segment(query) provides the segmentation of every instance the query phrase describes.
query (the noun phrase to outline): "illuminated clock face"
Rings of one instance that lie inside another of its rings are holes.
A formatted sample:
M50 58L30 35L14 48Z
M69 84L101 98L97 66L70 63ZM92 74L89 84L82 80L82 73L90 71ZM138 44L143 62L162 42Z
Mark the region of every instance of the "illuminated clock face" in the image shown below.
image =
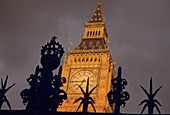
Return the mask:
M87 70L81 70L79 71L72 76L70 82L70 88L73 93L82 93L78 85L79 85L84 89L82 90L86 91L87 80L89 77L89 91L94 87L97 85L97 77L95 73L91 71ZM92 92L95 93L95 92L96 91Z

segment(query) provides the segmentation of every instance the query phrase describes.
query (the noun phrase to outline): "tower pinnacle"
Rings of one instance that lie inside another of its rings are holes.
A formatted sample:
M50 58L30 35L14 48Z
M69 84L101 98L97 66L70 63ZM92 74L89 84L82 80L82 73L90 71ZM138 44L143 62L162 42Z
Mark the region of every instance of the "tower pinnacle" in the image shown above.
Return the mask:
M103 18L102 13L101 0L99 0L97 8L95 12L89 22L89 23L93 23L104 22Z
M109 51L109 46L108 33L106 27L104 18L102 14L101 1L103 0L96 0L97 4L95 8L94 9L93 15L87 21L87 18L84 27L84 32L81 38L81 42L79 43L75 49L68 51L68 55L65 59L63 67L62 76L66 76L66 78L68 81L66 85L64 85L63 90L67 90L68 97L67 102L62 104L58 110L58 111L73 112L77 111L78 103L72 104L76 101L77 97L81 96L81 89L79 89L78 85L81 86L82 90L83 90L87 89L85 85L82 85L88 82L87 81L88 77L89 79L89 85L90 89L97 85L101 86L94 90L93 94L93 98L95 98L95 105L96 111L97 113L112 112L112 107L111 109L107 98L107 92L111 90L111 81L112 77L115 78L115 70L114 63L111 57L111 55ZM90 112L94 112L92 107L91 107L86 111Z

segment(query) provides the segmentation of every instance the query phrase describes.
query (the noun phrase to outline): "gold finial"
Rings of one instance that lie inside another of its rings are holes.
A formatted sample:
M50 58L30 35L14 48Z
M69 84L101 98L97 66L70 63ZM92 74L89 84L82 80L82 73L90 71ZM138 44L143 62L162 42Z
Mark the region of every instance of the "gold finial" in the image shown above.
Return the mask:
M85 21L87 24L88 20L88 16L86 16L86 21Z
M114 62L114 67L116 64L116 60L114 60L113 64Z
M72 41L71 40L70 45L72 45Z
M105 23L105 16L103 16L103 20Z
M71 51L72 46L72 42L71 40L70 45L68 49L68 51Z
M67 58L67 54L65 54L64 60L64 64L66 64Z
M99 0L98 3L98 5L101 5L101 0Z

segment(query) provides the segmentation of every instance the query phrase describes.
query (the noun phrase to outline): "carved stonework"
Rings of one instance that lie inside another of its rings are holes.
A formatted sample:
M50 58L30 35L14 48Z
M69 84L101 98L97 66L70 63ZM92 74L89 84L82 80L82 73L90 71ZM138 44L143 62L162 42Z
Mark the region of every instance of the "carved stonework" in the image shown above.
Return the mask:
M78 45L77 50L80 50L80 47Z
M96 42L96 47L99 47L99 41Z
M95 46L93 44L92 49L95 49Z
M86 45L85 40L82 44L82 47L85 47Z
M91 40L89 43L89 47L91 48L93 44L93 42Z
M99 49L102 49L102 46L100 44Z

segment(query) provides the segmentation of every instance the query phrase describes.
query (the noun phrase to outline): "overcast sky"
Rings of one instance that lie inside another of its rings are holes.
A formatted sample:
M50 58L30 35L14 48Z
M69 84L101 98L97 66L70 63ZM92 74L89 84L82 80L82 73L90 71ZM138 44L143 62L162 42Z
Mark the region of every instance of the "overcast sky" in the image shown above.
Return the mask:
M128 83L126 90L130 93L131 98L127 103L126 107L121 109L122 112L131 113L140 113L142 108L137 105L146 97L146 96L140 87L140 85L149 90L149 82L151 75L154 83L154 91L161 85L164 87L158 93L156 97L161 103L163 105L160 109L162 113L170 113L170 102L169 104L170 90L170 47L170 0L103 0L102 5L103 13L105 17L106 25L108 28L110 43L110 51L113 59L117 62L116 67L122 66L123 70L123 77L127 79ZM69 42L73 40L73 49L77 46L81 40L81 37L84 31L84 26L86 17L90 18L96 9L98 0L0 0L0 78L5 79L6 75L9 75L8 86L15 82L17 84L6 94L11 104L13 109L24 109L25 107L22 103L21 97L19 95L22 90L29 87L26 81L30 74L34 73L36 65L40 64L40 54L41 46L47 43L53 36L57 36L59 41L64 47L66 53L69 46ZM5 103L2 108L6 108Z

